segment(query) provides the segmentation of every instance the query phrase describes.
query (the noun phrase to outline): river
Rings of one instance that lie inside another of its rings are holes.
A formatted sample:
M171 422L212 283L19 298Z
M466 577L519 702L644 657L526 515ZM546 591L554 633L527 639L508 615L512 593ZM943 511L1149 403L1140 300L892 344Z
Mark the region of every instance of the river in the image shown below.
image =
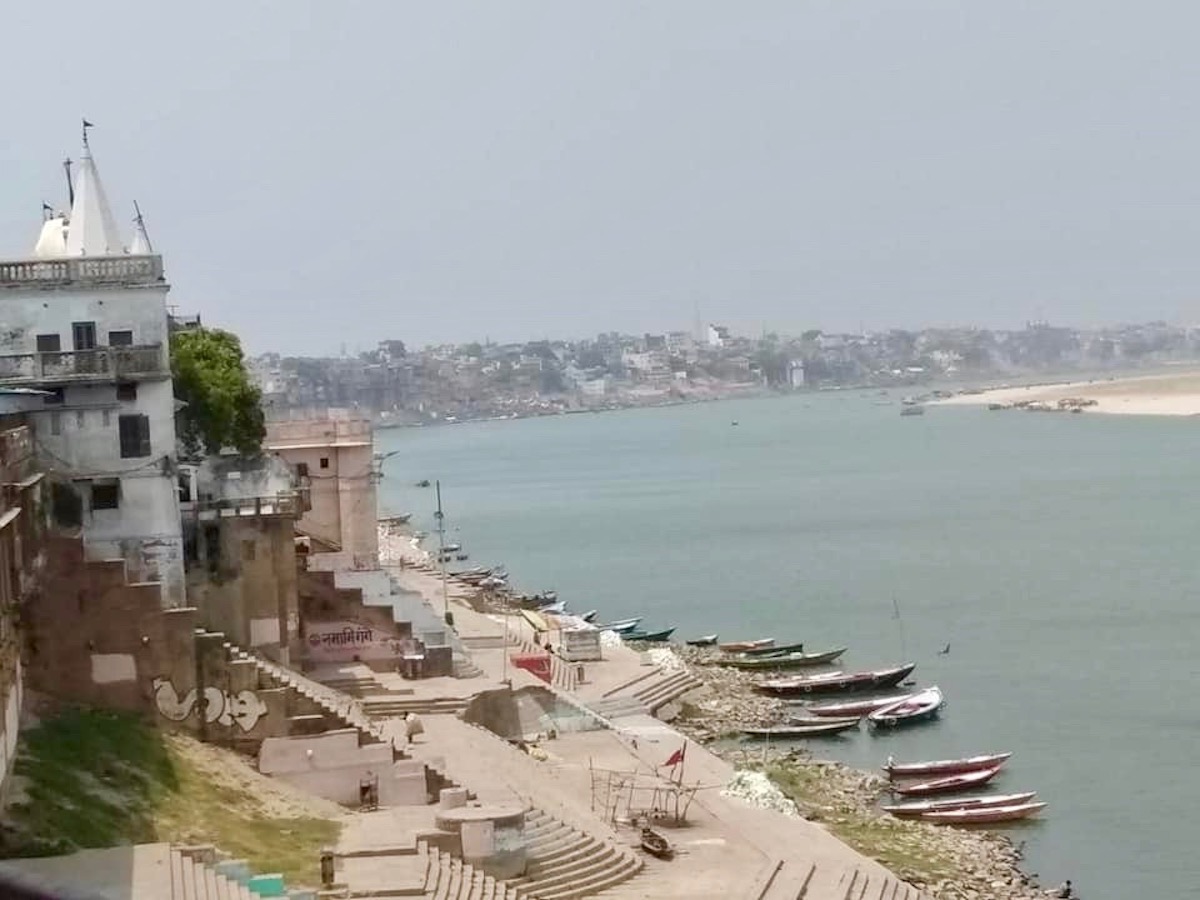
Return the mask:
M607 619L644 613L647 629L676 625L679 638L717 631L727 640L769 635L804 641L808 650L847 644L846 668L866 668L912 660L920 683L941 685L948 702L940 722L885 736L867 733L812 744L816 754L872 769L892 754L901 760L1012 750L1015 755L995 785L1006 792L1036 789L1049 805L1041 819L1011 829L1013 839L1026 842L1027 867L1050 885L1070 876L1087 899L1188 896L1200 882L1199 823L1191 787L1199 723L1195 629L1200 622L1199 507L1190 491L1200 480L1200 425L1187 418L1040 414L932 407L921 417L902 417L873 392L829 392L700 405L378 432L379 450L400 452L386 462L379 503L388 512L412 511L416 527L433 530L434 491L413 486L418 479L441 479L449 534L471 553L471 563L505 563L521 590L557 589L575 612L597 607Z

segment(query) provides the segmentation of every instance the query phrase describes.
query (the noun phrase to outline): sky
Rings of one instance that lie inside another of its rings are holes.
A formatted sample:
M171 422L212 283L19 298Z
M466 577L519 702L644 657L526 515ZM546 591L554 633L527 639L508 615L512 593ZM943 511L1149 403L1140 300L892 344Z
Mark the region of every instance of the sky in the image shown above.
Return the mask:
M315 355L362 351L389 337L409 344L581 337L604 331L663 332L713 320L745 333L967 325L1018 328L1031 318L1079 327L1158 318L1189 325L1200 318L1200 59L1195 47L1200 6L1180 0L1006 0L1002 3L926 0L655 0L477 2L380 0L165 3L67 0L6 9L0 72L0 258L24 258L36 238L42 202L66 203L61 159L79 154L79 117L93 121L92 148L117 218L128 230L137 199L172 283L171 302L241 336L249 351Z

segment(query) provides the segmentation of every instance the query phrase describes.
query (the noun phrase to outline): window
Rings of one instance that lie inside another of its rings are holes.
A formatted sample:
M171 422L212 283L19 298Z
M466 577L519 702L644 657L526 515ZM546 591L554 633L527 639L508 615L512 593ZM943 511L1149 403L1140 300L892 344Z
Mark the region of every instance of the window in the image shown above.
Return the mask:
M65 401L65 392L63 388L56 388L48 391L46 396L43 397L43 402L45 406L62 405Z
M60 335L56 333L54 334L38 334L36 337L36 348L38 353L53 352L61 352L61 342Z
M319 467L322 469L329 469L329 457L321 457L319 461Z
M97 345L96 340L96 328L94 322L76 322L72 324L73 345L73 349L77 351L95 349Z
M108 332L108 342L110 347L127 347L133 345L133 334L132 330L116 330Z
M297 477L304 478L309 476L309 465L305 462L301 462L296 464Z
M113 479L102 481L93 481L91 491L92 499L91 508L94 510L115 509L119 508L119 480Z
M119 432L120 452L121 458L130 458L151 456L149 418L144 415L119 415Z
M52 435L61 435L61 414L57 412L53 412L50 416L50 430Z
M137 397L137 385L134 383L118 383L116 386L116 398L118 401L129 402L136 401Z

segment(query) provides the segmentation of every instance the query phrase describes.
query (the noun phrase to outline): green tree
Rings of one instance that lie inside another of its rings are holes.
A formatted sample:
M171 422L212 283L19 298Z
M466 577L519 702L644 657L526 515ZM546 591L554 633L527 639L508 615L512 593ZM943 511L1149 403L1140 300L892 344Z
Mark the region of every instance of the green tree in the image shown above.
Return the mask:
M265 430L260 391L250 380L239 339L232 333L217 329L197 329L173 333L171 337L171 362L175 396L186 405L179 412L179 440L187 453L217 453L224 447L232 447L249 456L260 453Z

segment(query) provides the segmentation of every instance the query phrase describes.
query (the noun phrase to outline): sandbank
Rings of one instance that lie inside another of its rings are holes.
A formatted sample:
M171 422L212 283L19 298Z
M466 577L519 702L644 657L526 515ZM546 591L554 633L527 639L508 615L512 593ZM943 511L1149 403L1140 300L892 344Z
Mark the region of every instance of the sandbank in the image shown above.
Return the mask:
M1200 415L1200 368L1182 371L1130 377L1098 378L1081 381L990 389L979 393L963 394L935 402L939 405L979 405L1033 402L1055 406L1062 400L1094 401L1094 405L1085 406L1087 413L1169 416L1187 416Z

